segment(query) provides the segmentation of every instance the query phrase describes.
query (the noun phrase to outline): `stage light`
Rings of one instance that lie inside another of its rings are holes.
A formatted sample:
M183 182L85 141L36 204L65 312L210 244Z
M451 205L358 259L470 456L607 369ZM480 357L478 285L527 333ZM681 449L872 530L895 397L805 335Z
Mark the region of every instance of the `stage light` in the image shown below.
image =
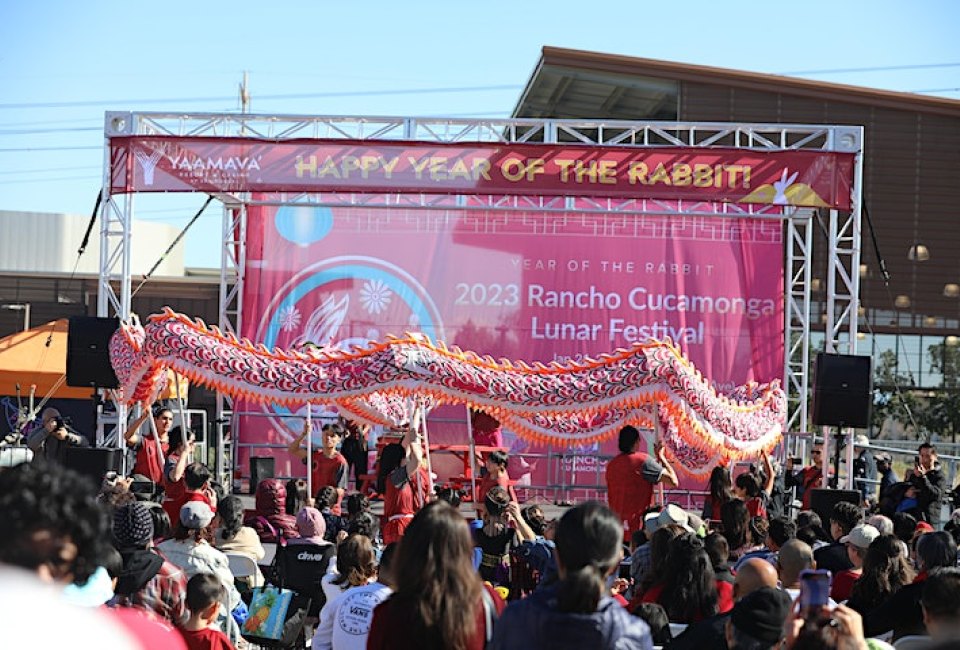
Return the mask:
M908 252L908 259L912 261L923 262L930 259L930 253L928 248L924 245L918 243L911 246Z
M948 283L944 285L943 292L944 297L956 297L960 296L960 285L953 283Z
M859 264L859 274L860 278L867 278L869 274L869 269L868 265L864 264Z
M945 345L952 347L956 347L960 342L960 338L954 335L950 335L945 338Z
M910 297L904 294L901 294L896 297L894 302L895 306L899 309L907 309L910 307L911 303Z
M937 323L937 321L935 317L931 316L926 316L923 321L925 326L928 327L935 327Z

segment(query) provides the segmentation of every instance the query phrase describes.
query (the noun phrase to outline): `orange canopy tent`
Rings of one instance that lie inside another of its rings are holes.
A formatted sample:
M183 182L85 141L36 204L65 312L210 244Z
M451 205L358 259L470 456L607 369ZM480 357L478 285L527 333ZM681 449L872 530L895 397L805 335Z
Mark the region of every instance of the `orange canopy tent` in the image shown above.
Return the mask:
M68 323L67 319L61 319L0 339L0 395L16 395L16 384L20 384L22 395L27 398L31 385L36 385L36 400L42 399L61 378L65 377ZM63 382L50 397L62 399L90 399L93 389L69 387Z

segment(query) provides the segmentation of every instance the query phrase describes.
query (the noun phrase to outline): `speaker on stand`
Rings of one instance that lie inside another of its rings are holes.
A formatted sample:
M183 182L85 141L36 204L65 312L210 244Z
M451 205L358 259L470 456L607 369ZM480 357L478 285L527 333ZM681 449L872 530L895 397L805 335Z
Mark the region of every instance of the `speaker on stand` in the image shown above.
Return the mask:
M812 409L812 420L815 425L837 427L836 440L834 452L834 475L831 481L831 487L836 488L839 480L840 456L844 427L865 428L869 426L873 395L871 367L871 358L864 356L817 353L814 374L814 389Z

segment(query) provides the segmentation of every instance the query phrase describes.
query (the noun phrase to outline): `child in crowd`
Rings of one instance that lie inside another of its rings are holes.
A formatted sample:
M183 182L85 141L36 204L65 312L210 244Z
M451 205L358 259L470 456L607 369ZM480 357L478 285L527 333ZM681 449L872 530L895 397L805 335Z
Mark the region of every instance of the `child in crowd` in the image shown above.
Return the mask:
M220 581L215 575L202 573L192 577L187 584L186 604L190 611L190 617L180 630L189 650L235 650L226 635L213 625L218 616L223 587Z

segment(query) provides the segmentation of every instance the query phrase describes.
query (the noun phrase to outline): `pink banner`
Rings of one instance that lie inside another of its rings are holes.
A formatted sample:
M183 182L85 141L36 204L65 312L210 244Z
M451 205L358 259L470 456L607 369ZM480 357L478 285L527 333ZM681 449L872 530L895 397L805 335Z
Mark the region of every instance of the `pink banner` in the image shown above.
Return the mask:
M298 347L307 342L343 347L406 332L421 332L436 340L491 356L542 362L598 355L649 337L675 339L707 378L725 390L749 380L768 381L783 375L783 253L781 222L725 219L704 216L666 217L628 215L365 208L286 207L249 209L242 335L271 347ZM591 447L559 463L569 471L561 477L544 462L522 469L525 482L595 484L602 469ZM263 418L243 418L240 442L286 444L302 424L277 408ZM431 423L432 441L465 444L464 428ZM277 473L303 475L303 467L278 454ZM543 452L505 431L506 442L514 451ZM616 441L604 444L599 452L613 454ZM463 409L437 413L463 418ZM445 469L460 474L456 460ZM247 468L246 453L241 454L239 467ZM269 408L246 404L240 410Z
M441 194L490 194L638 198L837 208L849 210L854 164L854 154L806 150L764 150L722 147L635 146L593 146L581 144L488 143L444 143L326 140L267 141L250 138L141 136L111 138L111 191L115 193L201 190L211 192L391 192Z

